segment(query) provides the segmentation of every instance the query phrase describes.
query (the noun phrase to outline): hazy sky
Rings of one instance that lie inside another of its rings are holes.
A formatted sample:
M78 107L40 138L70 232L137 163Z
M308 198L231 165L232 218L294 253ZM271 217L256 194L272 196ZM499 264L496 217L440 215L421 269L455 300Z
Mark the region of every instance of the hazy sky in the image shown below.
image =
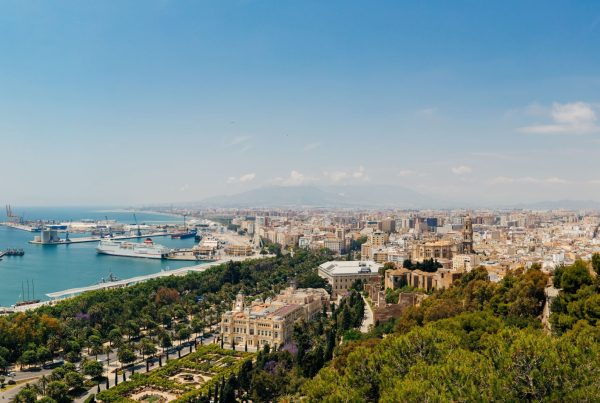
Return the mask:
M268 1L89 1L1 0L0 11L0 202L20 205L154 203L198 200L211 195L233 193L270 184L397 184L446 198L497 203L565 199L600 199L600 1L584 1Z

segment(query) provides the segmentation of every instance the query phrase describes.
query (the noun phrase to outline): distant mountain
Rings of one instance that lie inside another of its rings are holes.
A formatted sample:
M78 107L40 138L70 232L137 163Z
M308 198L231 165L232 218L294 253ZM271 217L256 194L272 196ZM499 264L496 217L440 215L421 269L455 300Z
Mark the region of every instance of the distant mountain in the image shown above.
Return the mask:
M429 208L444 207L440 202L412 190L402 187L379 185L364 185L356 186L271 186L255 189L232 195L211 197L201 201L199 205L208 206L235 207L359 207Z
M600 202L595 201L591 200L561 200L557 201L547 201L528 203L522 203L510 206L510 208L526 209L539 210L555 210L559 209L572 210L585 210L589 209L594 210L600 210Z

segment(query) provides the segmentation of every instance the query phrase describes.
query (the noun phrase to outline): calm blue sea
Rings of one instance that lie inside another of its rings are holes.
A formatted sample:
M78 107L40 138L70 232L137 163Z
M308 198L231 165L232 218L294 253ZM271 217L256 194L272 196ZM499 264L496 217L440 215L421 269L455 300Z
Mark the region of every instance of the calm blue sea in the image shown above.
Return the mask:
M33 288L35 288L35 299L47 300L46 293L95 284L111 272L119 278L126 278L158 272L162 269L174 269L192 265L192 262L164 261L149 259L140 259L100 255L96 253L96 243L89 243L66 245L33 245L28 243L36 234L0 226L0 249L13 248L21 248L25 250L25 257L4 257L0 262L0 306L10 306L21 298L23 283L25 291L25 299L27 299L27 284L29 280L29 297L33 298ZM112 210L104 208L39 208L14 208L14 212L29 220L41 219L62 221L88 219L101 220L106 216L123 223L134 223L133 214L129 212ZM136 213L139 223L183 222L181 217L143 213ZM194 245L194 239L173 240L168 237L157 237L154 242L173 248L188 248ZM4 221L4 214L0 214L0 221Z

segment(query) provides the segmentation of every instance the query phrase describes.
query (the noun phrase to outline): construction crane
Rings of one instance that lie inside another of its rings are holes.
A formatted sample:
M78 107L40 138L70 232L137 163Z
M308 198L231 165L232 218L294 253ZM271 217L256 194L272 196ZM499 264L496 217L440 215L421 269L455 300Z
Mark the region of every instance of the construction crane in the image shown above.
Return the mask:
M135 223L137 226L137 236L140 237L142 236L139 223L138 222L135 212L133 215L135 222Z

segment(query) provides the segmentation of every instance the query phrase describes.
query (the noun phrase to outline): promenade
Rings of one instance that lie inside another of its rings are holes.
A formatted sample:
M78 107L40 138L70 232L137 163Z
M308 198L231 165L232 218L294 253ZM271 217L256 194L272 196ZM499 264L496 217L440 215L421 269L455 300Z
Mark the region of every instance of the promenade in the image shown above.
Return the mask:
M156 278L173 275L180 276L188 274L190 272L201 272L206 270L211 267L224 263L231 259L223 259L217 261L171 270L167 270L156 273L120 280L101 283L89 286L73 288L65 290L46 294L46 295L53 300L62 298L75 296L84 292L105 289L124 287L141 282Z

